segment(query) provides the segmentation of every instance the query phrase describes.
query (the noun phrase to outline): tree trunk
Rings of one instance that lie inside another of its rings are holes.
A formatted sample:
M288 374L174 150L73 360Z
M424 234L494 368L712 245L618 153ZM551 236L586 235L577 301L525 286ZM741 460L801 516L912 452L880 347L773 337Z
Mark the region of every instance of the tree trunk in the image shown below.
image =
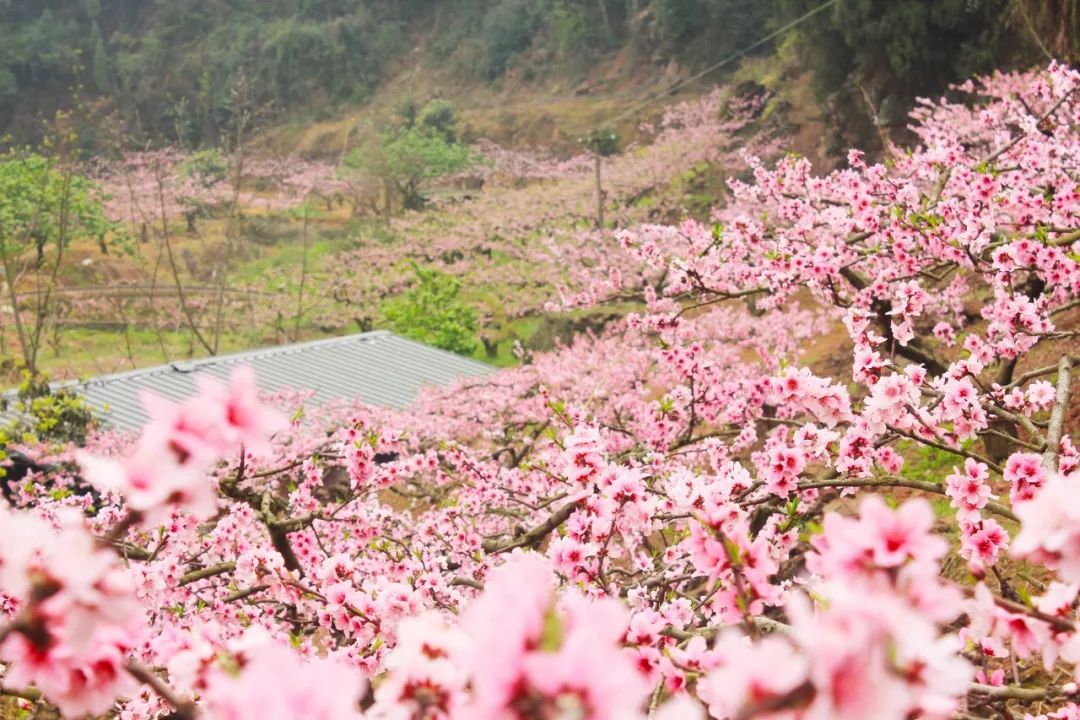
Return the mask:
M1 232L0 234L0 259L2 263L4 275L4 284L13 313L13 319L16 330L16 334L26 369L32 374L36 376L37 372L35 361L35 355L32 351L28 334L22 320L20 305L15 286L15 272L12 266L13 260L7 253L7 245Z
M613 37L613 32L605 0L598 0L598 4L602 21L606 35L610 41Z
M403 209L408 210L422 210L425 204L425 199L419 188L419 183L411 180L400 186L400 190L403 198Z
M600 153L595 153L595 178L596 188L597 216L596 227L602 229L604 226L604 196L602 186L601 165L602 159Z

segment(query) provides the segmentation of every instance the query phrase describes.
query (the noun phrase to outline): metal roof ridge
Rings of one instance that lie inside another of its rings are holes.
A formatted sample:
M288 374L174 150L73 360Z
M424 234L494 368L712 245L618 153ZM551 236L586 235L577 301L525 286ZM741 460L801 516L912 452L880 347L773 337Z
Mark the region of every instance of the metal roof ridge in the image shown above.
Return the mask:
M427 344L417 340L393 333L392 331L380 331L384 332L396 341L450 356L455 360L466 364L497 371L499 368L471 357L462 355Z
M203 367L271 356L289 354L321 346L326 346L382 337L401 337L388 330L374 330L349 335L278 345L274 345L231 353L177 361L154 366L94 376L86 380L70 380L55 384L62 387L81 387L164 373L170 371L183 374L196 371ZM174 366L180 363L190 366L190 370L181 370Z

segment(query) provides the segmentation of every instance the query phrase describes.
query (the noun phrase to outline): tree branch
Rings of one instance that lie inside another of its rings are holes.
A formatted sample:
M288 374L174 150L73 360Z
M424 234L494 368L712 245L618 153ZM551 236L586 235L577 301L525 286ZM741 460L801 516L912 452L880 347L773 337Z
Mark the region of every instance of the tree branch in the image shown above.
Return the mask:
M1029 688L1014 686L995 686L972 682L969 686L969 693L975 694L997 699L1040 700L1066 696L1059 688L1045 688L1041 687Z
M190 700L180 696L149 668L143 665L134 659L130 659L125 666L128 673L137 680L149 686L160 697L175 710L173 717L177 720L194 720L198 715L195 704Z
M178 582L179 587L185 586L201 580L210 578L227 573L232 572L236 566L235 562L230 561L192 571L181 576Z
M490 554L500 554L521 547L533 548L537 546L542 540L570 517L580 504L582 500L576 500L562 506L540 524L528 530L521 537L504 544L500 544L496 541L485 541L482 546L484 550Z
M1055 403L1047 429L1046 448L1043 455L1043 467L1052 472L1056 472L1058 456L1063 432L1064 423L1069 403L1071 380L1071 357L1065 354L1059 361Z
M910 479L894 476L886 477L847 479L834 479L801 483L797 486L799 490L826 488L849 487L863 488L904 487L940 495L947 496L946 487L937 483ZM989 501L985 508L992 513L1016 522L1020 521L1010 508L995 501Z

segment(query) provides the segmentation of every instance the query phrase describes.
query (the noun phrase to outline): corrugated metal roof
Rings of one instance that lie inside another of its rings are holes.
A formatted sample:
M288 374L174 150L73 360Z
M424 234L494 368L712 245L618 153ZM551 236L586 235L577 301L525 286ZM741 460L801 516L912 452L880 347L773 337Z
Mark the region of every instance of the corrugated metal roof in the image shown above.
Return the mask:
M286 388L314 391L313 400L316 404L338 399L351 400L355 398L372 405L400 409L411 405L420 387L447 384L459 378L485 376L495 371L490 366L383 331L375 331L338 338L279 346L96 377L76 385L106 424L122 430L136 430L147 421L138 393L144 387L172 400L182 400L196 394L196 377L204 375L227 379L234 367L248 365L254 369L260 389L270 393Z

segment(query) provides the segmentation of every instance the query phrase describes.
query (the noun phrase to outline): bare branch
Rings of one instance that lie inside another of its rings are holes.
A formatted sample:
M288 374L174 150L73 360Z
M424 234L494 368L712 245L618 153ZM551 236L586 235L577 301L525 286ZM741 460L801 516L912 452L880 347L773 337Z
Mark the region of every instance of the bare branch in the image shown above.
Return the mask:
M562 506L540 524L530 529L518 538L505 544L500 544L496 541L485 541L482 549L491 554L500 554L521 547L535 548L548 535L567 520L580 505L581 500L576 500Z
M863 488L904 487L945 496L947 492L944 486L933 482L916 480L894 476L885 477L845 479L840 478L801 483L797 486L799 490L826 488L849 487ZM995 501L989 501L985 507L992 513L1016 522L1020 521L1010 508Z
M201 580L214 577L231 572L235 569L236 563L230 561L192 571L181 576L178 582L178 586L185 586Z
M137 680L149 686L157 695L174 708L173 717L177 720L193 720L199 716L195 704L189 699L181 697L154 672L134 659L130 659L125 666L128 673Z

